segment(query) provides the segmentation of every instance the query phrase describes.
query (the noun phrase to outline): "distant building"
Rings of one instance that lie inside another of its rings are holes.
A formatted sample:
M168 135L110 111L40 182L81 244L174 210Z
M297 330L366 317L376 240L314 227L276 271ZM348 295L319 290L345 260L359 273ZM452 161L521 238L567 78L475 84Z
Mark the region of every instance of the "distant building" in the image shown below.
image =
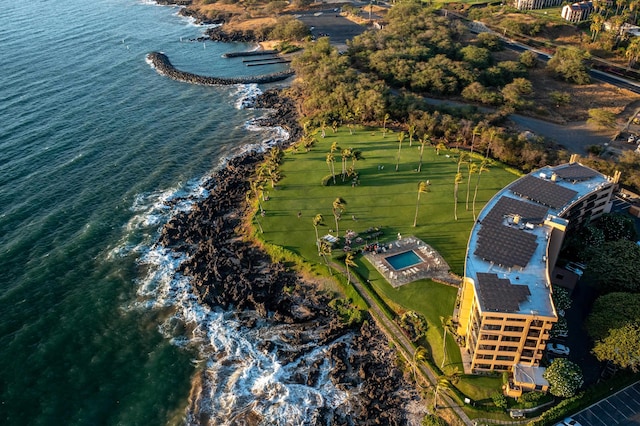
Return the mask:
M562 18L568 21L573 22L578 22L586 20L592 12L594 8L591 1L584 1L582 2L563 6L561 13Z
M558 6L562 4L562 0L514 0L514 6L516 9L523 10L541 9L544 8Z
M541 361L553 324L558 321L558 313L552 299L551 274L555 265L566 233L610 211L613 193L620 175L610 178L574 161L576 157L572 157L571 163L553 167L545 167L517 180L494 196L481 212L470 236L465 263L465 274L454 313L458 326L458 334L464 341L465 373L479 373L495 371L512 371L524 367L537 367Z

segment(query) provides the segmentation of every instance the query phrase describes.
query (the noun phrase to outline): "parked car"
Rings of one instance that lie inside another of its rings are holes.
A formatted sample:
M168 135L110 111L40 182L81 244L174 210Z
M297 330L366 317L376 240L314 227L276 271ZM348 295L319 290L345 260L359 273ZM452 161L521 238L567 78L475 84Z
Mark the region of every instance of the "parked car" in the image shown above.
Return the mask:
M546 347L547 351L560 355L569 355L570 351L570 350L567 346L557 343L548 343Z
M568 417L563 420L563 423L568 426L582 426L581 424L572 418L570 417Z
M583 273L584 273L582 269L576 267L569 264L566 264L564 268L569 271L573 272L574 273L580 277L582 277Z

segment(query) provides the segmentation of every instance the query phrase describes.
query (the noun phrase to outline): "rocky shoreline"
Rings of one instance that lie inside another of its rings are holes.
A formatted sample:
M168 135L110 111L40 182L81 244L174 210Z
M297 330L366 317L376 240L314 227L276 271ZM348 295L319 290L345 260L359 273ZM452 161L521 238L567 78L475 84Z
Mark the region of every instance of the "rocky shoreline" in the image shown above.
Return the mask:
M279 342L263 341L264 350L276 352L280 362L286 364L297 359L311 347L326 346L332 369L327 376L337 387L348 390L352 397L348 403L331 410L327 408L317 417L317 424L354 425L383 424L387 425L418 424L424 413L412 413L408 406L421 406L418 394L395 364L395 352L390 348L384 335L367 320L356 330L343 324L333 310L328 307L329 297L280 263L275 263L260 249L244 239L238 232L247 211L245 195L249 188L248 180L265 154L254 150L232 159L205 184L210 194L190 211L178 214L163 227L159 243L175 251L187 254L188 259L181 266L181 273L190 277L200 302L210 306L238 312L244 319L245 327L281 327L286 324L288 339L286 346L280 347ZM269 108L272 113L262 120L261 125L280 125L287 128L293 141L302 133L295 118L295 109L292 101L280 98L277 92L273 90L258 97L254 107ZM310 365L308 370L289 379L295 383L312 384L319 379L319 365ZM190 410L197 410L200 404L192 402ZM260 414L252 412L251 419L257 419Z
M245 84L249 84L253 83L260 84L275 82L284 80L290 77L295 73L291 69L277 73L256 76L228 78L204 76L183 71L176 69L165 54L158 52L152 52L147 55L148 59L160 74L178 81L194 84L207 85L222 85Z

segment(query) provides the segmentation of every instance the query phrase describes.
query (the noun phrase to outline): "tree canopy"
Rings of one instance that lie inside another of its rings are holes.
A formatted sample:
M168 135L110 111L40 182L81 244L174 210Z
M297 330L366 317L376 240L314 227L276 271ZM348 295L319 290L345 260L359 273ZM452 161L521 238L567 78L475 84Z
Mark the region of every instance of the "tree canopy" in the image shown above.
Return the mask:
M582 372L578 365L564 358L556 358L546 370L543 376L550 384L550 393L553 395L567 398L573 396L576 392L584 383Z
M590 261L587 270L599 287L605 292L623 291L632 292L640 292L640 246L631 241L624 240L606 242L599 247L594 248L590 254Z
M604 339L612 329L620 328L629 323L640 322L640 294L634 293L618 292L614 292L598 297L595 301L591 312L587 318L585 325L590 336L595 340Z
M626 324L619 328L611 329L607 336L595 344L593 352L600 361L611 361L616 365L623 368L629 368L636 373L640 366L640 322L634 321Z
M591 80L586 66L584 60L588 58L589 55L585 52L573 47L558 47L553 57L547 62L547 68L553 71L556 75L569 82L577 84L588 84Z

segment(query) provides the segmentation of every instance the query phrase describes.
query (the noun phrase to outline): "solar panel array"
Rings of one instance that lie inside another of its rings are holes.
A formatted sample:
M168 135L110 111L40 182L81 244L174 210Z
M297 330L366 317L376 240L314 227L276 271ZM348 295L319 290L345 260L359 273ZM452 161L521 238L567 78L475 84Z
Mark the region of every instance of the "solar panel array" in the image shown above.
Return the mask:
M594 177L598 176L598 172L594 170L576 163L573 163L565 167L560 167L555 170L556 175L561 178L566 180L573 181L583 181L588 180Z
M491 223L498 224L502 224L505 216L519 215L522 219L524 221L538 224L543 222L547 216L548 208L537 204L513 198L503 196L499 199L491 210L483 220L483 224Z
M520 309L520 304L528 299L531 294L527 285L514 285L507 279L500 279L497 274L487 273L478 273L476 286L483 311L504 312L518 312Z
M485 260L507 267L525 267L531 258L538 245L536 235L515 227L493 224L484 224L478 233L478 243L474 254Z
M569 203L579 192L561 186L553 182L538 178L532 175L527 175L514 183L509 188L513 193L537 202L555 209L560 209Z

